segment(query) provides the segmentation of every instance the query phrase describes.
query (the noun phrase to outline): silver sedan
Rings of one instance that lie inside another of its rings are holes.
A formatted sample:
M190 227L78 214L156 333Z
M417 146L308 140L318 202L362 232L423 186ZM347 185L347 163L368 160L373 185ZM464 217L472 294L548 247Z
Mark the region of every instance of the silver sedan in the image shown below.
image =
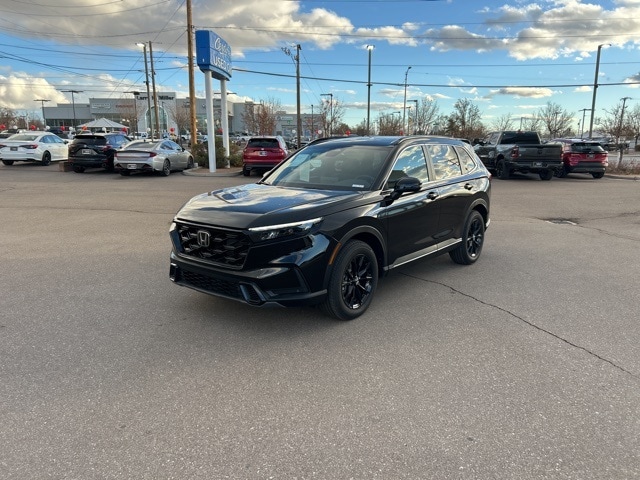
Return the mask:
M36 131L17 133L5 139L0 139L0 159L4 165L11 165L16 161L33 161L41 163L43 165L49 165L51 161L60 161L67 160L68 156L68 146L66 142L56 135L48 132Z
M134 172L157 172L164 176L168 176L173 171L193 168L194 164L194 159L190 152L171 140L166 139L164 140L139 140L133 141L127 144L120 150L115 153L114 164L115 169L123 176L127 176Z

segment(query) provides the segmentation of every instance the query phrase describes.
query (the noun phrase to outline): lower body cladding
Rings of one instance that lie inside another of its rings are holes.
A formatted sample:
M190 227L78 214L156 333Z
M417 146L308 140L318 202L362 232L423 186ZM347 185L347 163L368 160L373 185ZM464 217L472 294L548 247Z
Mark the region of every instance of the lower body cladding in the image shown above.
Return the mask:
M326 289L312 292L300 270L296 266L264 268L246 272L224 272L207 268L202 268L195 264L180 260L172 251L170 266L170 279L175 283L201 292L242 302L255 306L276 305L285 307L311 305L321 302L326 295Z

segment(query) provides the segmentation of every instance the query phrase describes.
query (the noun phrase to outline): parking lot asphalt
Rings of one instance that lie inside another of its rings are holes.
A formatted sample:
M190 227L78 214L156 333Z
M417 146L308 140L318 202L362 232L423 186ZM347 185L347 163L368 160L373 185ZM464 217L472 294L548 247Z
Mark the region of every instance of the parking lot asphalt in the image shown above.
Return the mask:
M492 219L481 259L471 267L456 266L445 256L404 265L382 280L368 314L353 322L332 322L315 309L259 309L175 286L168 280L171 219L183 203L200 192L257 181L257 176L197 174L163 176L60 172L57 166L22 165L0 166L0 395L0 479L5 480L42 479L334 479L411 479L616 480L640 478L640 326L637 313L638 251L640 244L640 183L607 176L599 181L582 174L545 182L532 175L492 181Z

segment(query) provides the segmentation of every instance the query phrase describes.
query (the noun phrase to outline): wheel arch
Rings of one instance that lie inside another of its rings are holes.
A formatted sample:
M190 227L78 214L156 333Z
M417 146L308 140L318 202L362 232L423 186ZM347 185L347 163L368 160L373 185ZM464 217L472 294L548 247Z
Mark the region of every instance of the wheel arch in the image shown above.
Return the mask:
M386 246L386 242L382 233L377 229L369 225L360 225L346 232L339 240L332 254L330 264L325 277L325 285L327 284L330 273L334 265L333 261L341 249L351 240L359 240L369 245L373 251L376 257L378 266L378 277L384 276L385 272L384 266L387 264Z

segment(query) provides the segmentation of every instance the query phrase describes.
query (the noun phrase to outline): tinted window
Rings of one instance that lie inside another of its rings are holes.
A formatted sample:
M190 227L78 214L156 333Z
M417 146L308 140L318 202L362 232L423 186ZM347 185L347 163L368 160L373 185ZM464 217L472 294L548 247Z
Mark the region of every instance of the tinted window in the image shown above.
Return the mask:
M475 168L476 164L472 156L468 153L466 149L459 147L455 147L456 151L460 159L464 172L469 172Z
M106 145L107 141L105 137L91 136L76 136L72 143L76 144L81 143L88 145Z
M600 143L592 142L588 142L590 143L584 142L585 143L579 142L581 143L575 143L571 144L571 151L579 153L599 153L604 152L604 150Z
M280 147L279 143L277 139L259 138L251 139L249 141L246 148L278 148Z
M418 145L409 147L402 151L397 158L387 182L386 187L393 188L399 179L405 177L413 177L417 178L423 183L429 181L429 176L426 164L426 161L422 147Z
M461 169L460 161L452 145L427 145L427 149L431 158L437 180L460 176L462 172Z
M501 144L539 144L540 140L538 136L535 132L504 132L501 140Z

